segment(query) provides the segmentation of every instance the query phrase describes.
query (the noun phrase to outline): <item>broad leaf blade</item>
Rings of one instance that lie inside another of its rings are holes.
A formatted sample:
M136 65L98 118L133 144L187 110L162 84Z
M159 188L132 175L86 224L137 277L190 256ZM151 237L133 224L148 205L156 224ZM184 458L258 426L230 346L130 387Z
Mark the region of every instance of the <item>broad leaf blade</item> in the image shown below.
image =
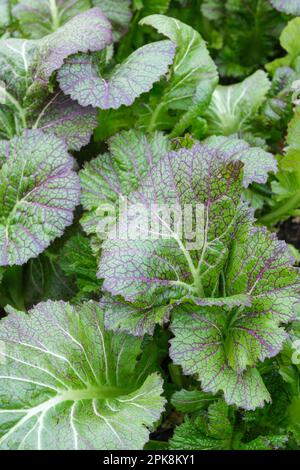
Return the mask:
M58 77L61 89L68 95L79 102L83 106L91 105L103 109L117 109L122 105L129 106L143 93L150 91L154 83L160 80L161 77L167 73L169 65L172 63L175 52L175 45L170 41L159 41L159 42L148 44L138 49L134 52L122 63L114 69L108 78L102 77L99 73L94 63L92 57L85 55L80 55L70 59L66 63L59 72Z
M75 308L63 302L49 302L39 305L27 315L20 313L12 313L0 322L0 338L5 347L0 350L4 360L0 365L2 406L0 413L1 430L0 445L1 449L59 449L63 450L80 449L141 449L148 439L149 429L158 418L163 410L164 400L161 396L162 390L162 381L157 374L148 375L146 370L139 380L138 362L137 358L141 351L139 340L125 335L113 335L106 333L103 327L102 314L95 303L88 303Z
M100 155L95 159L85 165L84 169L80 173L82 190L81 195L81 203L87 212L82 218L81 223L88 234L93 234L97 233L99 227L99 223L105 219L105 212L109 206L114 209L110 215L116 217L119 210L119 203L132 192L136 191L143 181L152 166L154 166L170 149L170 143L167 137L160 133L155 133L151 136L147 136L140 132L132 130L126 132L122 132L111 138L108 145L110 153Z
M39 130L34 131L27 131L20 137L16 137L6 144L7 151L6 160L0 171L0 191L2 203L0 210L0 250L1 254L0 265L22 264L41 253L56 237L61 236L65 228L72 223L74 210L79 200L79 182L76 173L72 171L73 161L68 153L64 142L53 135L47 135Z
M59 93L48 97L37 117L34 121L34 125L46 133L53 134L60 138L65 140L69 149L75 150L79 150L84 146L88 144L91 136L98 123L97 111L91 107L82 107L77 103Z
M208 131L210 135L228 135L237 133L243 131L247 131L251 125L251 121L254 117L259 108L263 103L271 84L265 72L259 70L243 81L237 84L224 86L220 85L214 91L210 105L204 116L208 124Z
M53 32L53 30L57 29L79 13L81 13L90 8L90 0L60 0L53 2L46 0L19 0L15 6L12 9L13 16L18 19L22 31L25 36L35 39L38 39Z
M100 9L95 7L72 18L69 22L53 33L39 40L39 51L36 66L36 79L44 81L48 81L52 73L61 67L68 56L81 52L85 53L89 51L93 52L102 50L112 42L112 35L110 23Z
M217 393L222 390L227 403L246 409L253 409L264 406L265 402L270 402L270 396L258 371L254 368L250 368L242 373L237 372L228 366L223 343L224 324L226 317L225 311L222 315L219 309L195 309L194 313L180 305L175 311L171 329L175 336L171 343L170 355L174 362L182 366L184 373L191 375L196 374L201 383L202 389L207 392Z

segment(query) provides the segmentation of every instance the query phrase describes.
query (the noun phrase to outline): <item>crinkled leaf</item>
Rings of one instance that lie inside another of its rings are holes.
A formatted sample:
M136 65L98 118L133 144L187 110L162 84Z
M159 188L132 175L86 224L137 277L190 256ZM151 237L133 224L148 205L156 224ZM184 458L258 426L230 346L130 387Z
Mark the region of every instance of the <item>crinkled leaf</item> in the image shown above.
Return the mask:
M147 334L153 335L156 324L162 325L168 321L170 312L170 306L139 307L131 303L125 302L122 298L114 297L108 294L106 294L101 298L100 305L104 313L105 326L108 330L119 331L131 334L135 336L143 336Z
M300 15L300 0L270 0L273 6L278 10L282 12L296 16Z
M91 107L81 107L78 103L73 101L69 98L62 95L62 93L59 93L53 96L47 97L47 100L42 109L39 113L37 119L33 122L40 129L47 133L55 134L56 136L65 140L69 149L78 150L89 143L93 130L97 127L98 121L97 113L95 109Z
M208 52L205 42L196 30L174 18L161 15L151 15L141 20L140 24L150 26L173 41L177 46L174 63L171 69L170 77L160 96L152 107L149 118L150 119L149 128L152 130L158 127L158 123L166 111L171 110L179 110L187 113L181 116L181 121L177 124L178 128L173 132L178 135L191 125L194 119L201 115L207 105L218 80L218 76L216 67Z
M212 148L218 149L228 154L228 160L240 160L244 165L244 187L248 187L252 182L265 183L268 177L268 173L272 172L276 173L277 165L275 158L272 154L258 147L251 147L247 142L233 138L229 139L229 138L219 136L217 137L212 136L205 142L210 144Z
M79 183L77 175L72 171L73 161L68 153L64 142L53 135L47 135L39 130L34 131L26 131L22 136L13 138L10 142L6 142L6 160L0 171L0 196L2 202L0 210L0 250L1 254L0 265L22 264L41 253L56 237L61 236L64 230L73 221L73 212L79 200Z
M142 233L143 225L138 226L142 219L124 219L121 215L118 228L120 234L128 234L127 239L123 237L110 237L104 244L104 249L98 275L104 278L104 288L114 295L120 295L130 302L141 302L143 307L172 298L181 298L189 294L199 296L199 276L204 290L199 297L210 297L218 283L220 272L225 261L235 222L241 192L242 166L236 159L246 161L245 143L238 140L213 137L201 144L196 144L190 149L184 149L166 154L150 172L138 192L130 196L134 208L134 203L143 204L145 220L153 204L166 204L176 208L178 215L185 205L198 205L197 236L196 244L189 253L189 242L188 237L178 240L178 233L173 224L166 220L164 232L168 237L155 239ZM163 217L155 207L152 216L157 223ZM246 303L243 297L242 304Z
M113 69L108 77L101 75L98 70L95 61L91 56L83 55L79 55L68 60L58 73L58 77L61 89L68 95L79 102L83 106L91 105L103 109L117 109L122 105L129 106L143 93L150 91L154 83L160 80L161 77L167 73L169 65L172 63L175 52L175 45L170 41L158 41L158 42L145 45L135 51L122 63Z
M141 352L141 341L131 337L106 333L103 326L102 313L95 303L87 303L75 308L65 302L48 302L37 305L28 315L17 312L0 321L0 338L4 345L0 353L5 357L0 366L1 409L0 414L1 429L0 434L0 448L5 449L59 449L63 450L80 449L101 449L105 450L122 449L141 449L148 440L149 429L158 419L164 407L164 400L161 396L162 390L162 380L156 373L149 375L147 368L140 372L138 358Z
M103 49L112 42L111 24L99 8L95 7L74 17L67 23L53 33L39 40L39 50L35 72L37 79L44 81L48 80L53 72L59 69L63 64L65 59L69 56L78 52L99 51Z
M228 407L222 399L209 405L207 420L207 422L199 416L194 419L186 418L185 422L175 429L175 433L171 440L171 449L174 450L224 450L230 449L233 427L228 417Z
M293 267L293 259L286 243L278 240L275 234L269 234L265 228L254 227L241 234L237 234L225 274L227 295L246 293L252 297L253 303L251 308L252 314L250 318L256 322L263 321L263 312L268 323L268 315L271 314L271 320L277 324L281 322L286 323L292 321L296 314L295 306L299 301L298 295L300 286L298 269Z
M81 13L90 8L90 1L88 0L37 0L19 0L15 6L12 9L13 16L17 18L22 31L26 36L35 39L41 38L57 29L79 13Z
M265 72L259 70L252 75L241 82L236 84L224 86L220 85L214 91L210 105L204 117L207 121L209 134L224 135L228 135L251 129L251 121L264 101L271 84Z
M181 365L185 374L196 375L201 382L202 389L207 392L217 393L222 390L227 403L248 409L254 409L259 406L264 406L265 402L270 401L270 396L256 368L250 368L240 374L227 365L227 359L223 341L224 325L226 318L226 311L218 309L199 308L192 313L190 309L180 306L175 309L171 328L175 336L171 343L170 355L175 363Z
M137 190L140 185L152 166L156 164L170 149L170 141L161 133L155 133L151 136L147 136L140 132L132 130L127 132L122 132L110 139L109 144L109 153L100 156L85 165L85 167L80 173L82 190L81 195L81 202L84 208L87 212L83 217L81 222L85 230L88 234L97 233L98 224L105 218L105 213L108 209L108 205L115 210L109 215L116 216L118 212L119 201L132 192Z
M260 436L245 444L241 444L239 448L241 450L248 450L248 451L252 450L256 451L261 450L276 450L280 449L285 448L288 440L288 435L268 435L266 436Z
M248 409L254 409L270 399L268 392L263 383L258 370L253 368L257 362L275 356L281 350L288 333L279 325L293 320L295 316L295 307L299 299L298 295L300 286L298 270L292 267L292 261L285 242L279 242L274 235L269 235L264 228L250 228L236 233L229 259L224 270L225 288L227 295L246 294L251 296L252 305L236 307L228 306L219 307L213 306L192 307L188 305L180 305L174 309L174 320L171 327L175 337L172 341L171 356L175 363L181 365L186 374L196 374L201 382L203 390L216 393L221 389L224 393L226 402Z

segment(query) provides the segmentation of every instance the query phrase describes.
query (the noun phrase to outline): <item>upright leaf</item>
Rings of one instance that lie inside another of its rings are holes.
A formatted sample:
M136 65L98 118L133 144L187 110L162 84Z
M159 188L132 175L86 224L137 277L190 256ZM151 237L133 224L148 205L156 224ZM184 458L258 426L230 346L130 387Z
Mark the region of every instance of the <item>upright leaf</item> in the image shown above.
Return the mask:
M160 33L171 39L177 46L176 54L169 80L162 93L154 103L154 109L151 110L149 129L151 130L155 129L162 115L169 110L177 110L189 112L188 116L180 116L185 121L178 124L182 133L192 122L196 118L202 113L218 81L217 69L214 63L210 57L204 41L198 32L189 26L173 18L160 15L151 15L141 20L140 24L154 27Z
M266 98L267 93L271 85L266 73L260 70L238 84L224 86L220 85L214 91L211 102L204 116L207 121L208 127L208 134L213 135L227 135L245 132L251 130L251 122Z

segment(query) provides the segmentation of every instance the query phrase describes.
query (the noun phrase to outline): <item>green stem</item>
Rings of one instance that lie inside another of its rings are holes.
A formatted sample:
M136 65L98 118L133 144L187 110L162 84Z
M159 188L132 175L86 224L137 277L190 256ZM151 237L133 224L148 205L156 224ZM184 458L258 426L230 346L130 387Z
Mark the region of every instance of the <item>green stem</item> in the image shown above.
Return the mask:
M50 0L50 10L52 21L52 30L55 31L60 27L59 13L58 10L56 2L56 0Z
M1 91L9 103L14 106L16 110L17 110L22 123L23 128L26 129L27 127L26 117L26 113L25 111L20 104L7 90L3 89Z
M155 129L156 131L156 122L158 117L160 113L164 107L165 106L163 102L161 102L156 108L153 113L149 124L147 130L149 132L153 132Z
M297 191L294 195L273 211L272 211L259 219L260 223L266 225L273 225L279 220L283 218L287 215L293 210L300 208L300 191Z

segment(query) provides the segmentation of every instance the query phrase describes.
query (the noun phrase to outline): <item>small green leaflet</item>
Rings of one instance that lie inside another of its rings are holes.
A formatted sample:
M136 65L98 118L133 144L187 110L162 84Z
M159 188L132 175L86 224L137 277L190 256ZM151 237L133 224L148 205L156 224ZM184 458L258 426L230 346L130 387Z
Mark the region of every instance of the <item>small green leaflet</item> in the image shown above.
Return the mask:
M244 132L251 130L251 121L255 116L255 114L262 105L270 88L271 84L265 72L259 70L241 82L233 85L224 86L220 85L214 91L211 102L204 116L207 121L208 129L208 134L213 135L227 135Z
M143 360L140 340L129 336L108 333L104 330L101 310L92 302L75 307L67 303L48 301L37 306L28 314L11 311L8 317L0 321L1 356L0 369L0 392L2 400L0 412L0 449L91 450L142 449L148 439L149 431L164 409L165 400L162 396L162 380L157 373L149 373Z

